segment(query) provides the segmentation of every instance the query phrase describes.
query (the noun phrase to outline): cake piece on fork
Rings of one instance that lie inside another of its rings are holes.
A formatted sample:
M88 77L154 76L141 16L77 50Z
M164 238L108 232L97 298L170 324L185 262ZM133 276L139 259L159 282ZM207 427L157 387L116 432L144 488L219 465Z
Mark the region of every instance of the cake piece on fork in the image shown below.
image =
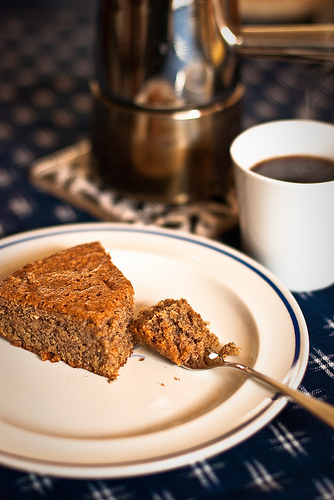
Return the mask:
M202 318L189 304L184 298L176 300L168 298L160 301L154 306L141 309L136 319L132 321L130 328L136 340L139 342L143 341L162 355L168 358L179 366L199 366L204 359L206 353L206 349L210 348L218 352L224 357L228 355L236 355L239 351L234 343L230 343L221 348L218 337L210 331L206 323Z

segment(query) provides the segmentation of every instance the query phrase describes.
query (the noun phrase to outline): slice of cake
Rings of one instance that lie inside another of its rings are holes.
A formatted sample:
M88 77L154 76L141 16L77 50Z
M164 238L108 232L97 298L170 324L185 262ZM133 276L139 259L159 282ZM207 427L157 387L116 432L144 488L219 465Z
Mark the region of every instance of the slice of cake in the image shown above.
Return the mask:
M133 340L128 328L134 309L134 291L131 283L112 262L110 257L98 241L73 247L28 264L0 283L0 334L15 346L21 347L39 355L44 360L57 361L61 360L73 367L83 368L112 379L116 377L121 366L125 364L133 349Z
M131 330L138 341L143 341L158 352L178 365L187 365L195 368L200 366L205 354L206 349L210 348L218 352L221 350L218 337L210 331L206 323L198 313L197 314L184 298L178 300L170 299L161 300L155 305L151 307L141 309L137 317L130 325ZM221 354L225 356L231 353L236 354L237 350L235 344L231 343L225 346Z

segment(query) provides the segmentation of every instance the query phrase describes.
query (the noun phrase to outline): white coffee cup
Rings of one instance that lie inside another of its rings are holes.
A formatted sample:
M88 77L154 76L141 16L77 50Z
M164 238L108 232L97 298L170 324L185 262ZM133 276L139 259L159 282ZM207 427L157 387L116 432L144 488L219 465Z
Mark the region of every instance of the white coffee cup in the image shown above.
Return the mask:
M334 181L305 183L276 180L259 174L251 170L258 163L273 157L297 155L319 157L334 160L334 125L327 123L310 120L289 119L264 123L250 128L239 135L231 144L231 156L233 160L239 210L241 235L243 250L270 270L288 288L293 291L311 291L329 286L334 283Z

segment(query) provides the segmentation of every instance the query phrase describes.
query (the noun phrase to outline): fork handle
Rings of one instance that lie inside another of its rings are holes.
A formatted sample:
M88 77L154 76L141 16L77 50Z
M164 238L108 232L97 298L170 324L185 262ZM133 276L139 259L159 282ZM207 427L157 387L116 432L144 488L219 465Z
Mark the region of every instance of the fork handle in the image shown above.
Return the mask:
M279 382L247 366L237 363L232 363L225 361L222 366L228 366L239 370L251 376L260 380L269 386L276 389L278 393L287 396L309 411L311 413L329 426L334 429L334 406L330 404L303 393Z

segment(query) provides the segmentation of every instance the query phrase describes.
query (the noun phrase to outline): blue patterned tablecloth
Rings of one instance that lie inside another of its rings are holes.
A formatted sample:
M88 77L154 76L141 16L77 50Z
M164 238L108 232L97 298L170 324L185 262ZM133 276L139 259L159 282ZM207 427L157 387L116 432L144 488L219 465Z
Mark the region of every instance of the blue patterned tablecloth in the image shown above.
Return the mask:
M93 74L92 53L96 2L87 0L25 1L11 0L0 3L0 237L31 229L65 223L95 221L95 216L40 190L30 182L28 174L30 166L35 160L86 138L92 104L88 84ZM128 500L139 498L154 500L255 499L308 499L327 500L334 499L334 432L293 403L288 403L280 415L262 430L238 446L220 455L176 470L148 476L123 479L79 480L51 477L0 467L0 500L25 499ZM305 117L334 122L334 68L331 64L311 65L263 60L244 60L242 66L242 78L246 86L243 127L278 118ZM294 294L306 319L310 337L310 353L308 367L300 390L334 404L334 286L317 292ZM221 241L238 245L237 229L220 235ZM331 221L334 214L327 214Z

